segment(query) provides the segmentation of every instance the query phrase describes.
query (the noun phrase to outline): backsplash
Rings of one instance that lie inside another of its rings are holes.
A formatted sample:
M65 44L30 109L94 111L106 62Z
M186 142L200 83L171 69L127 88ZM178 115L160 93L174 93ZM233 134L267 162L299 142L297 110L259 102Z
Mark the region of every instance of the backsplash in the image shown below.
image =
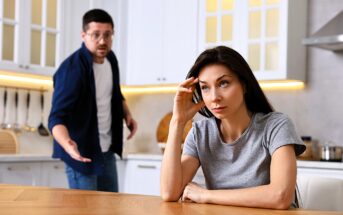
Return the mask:
M322 144L329 140L334 142L338 145L343 146L343 115L341 114L343 107L343 72L341 71L343 67L343 53L329 51L316 48L308 48L307 71L306 85L304 90L290 90L264 91L276 111L287 113L294 122L299 135L309 135L317 142ZM174 94L170 93L159 94L133 95L131 94L125 95L133 116L138 121L138 131L136 135L132 140L128 142L126 150L133 152L152 152L161 153L157 145L156 134L156 130L159 122L165 114L172 110ZM308 35L314 33L339 12L343 9L343 1L339 0L309 0L308 16Z

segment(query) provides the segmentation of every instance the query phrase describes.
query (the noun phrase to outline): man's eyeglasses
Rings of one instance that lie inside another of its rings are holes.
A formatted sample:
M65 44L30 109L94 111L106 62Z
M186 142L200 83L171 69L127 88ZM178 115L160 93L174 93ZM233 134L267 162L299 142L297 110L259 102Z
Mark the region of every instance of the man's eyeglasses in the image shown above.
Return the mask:
M94 42L98 42L102 39L107 42L108 41L112 40L113 38L113 33L111 32L107 32L103 34L101 34L97 32L92 32L94 33L86 33L89 37L90 35L91 40Z

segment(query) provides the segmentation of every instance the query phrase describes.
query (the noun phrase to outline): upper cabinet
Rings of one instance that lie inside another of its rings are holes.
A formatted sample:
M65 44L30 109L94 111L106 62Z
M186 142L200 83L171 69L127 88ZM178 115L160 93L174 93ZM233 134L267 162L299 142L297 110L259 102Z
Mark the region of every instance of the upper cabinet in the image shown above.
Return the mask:
M0 69L28 73L43 75L52 75L61 60L63 56L63 24L64 0L0 0L1 9L0 14Z
M181 0L175 0L171 1L165 0L148 0L144 1L138 0L127 0L122 6L127 12L122 14L126 20L122 20L119 31L124 32L126 36L121 35L125 45L125 60L121 67L123 73L122 78L122 82L127 85L173 84L178 83L184 80L197 55L197 10L198 0L192 0L185 1ZM122 25L127 22L127 27Z
M258 80L304 80L305 76L306 48L300 43L306 35L307 5L307 0L300 1L292 0L200 0L199 13L199 51L218 45L226 45L235 49L246 59Z

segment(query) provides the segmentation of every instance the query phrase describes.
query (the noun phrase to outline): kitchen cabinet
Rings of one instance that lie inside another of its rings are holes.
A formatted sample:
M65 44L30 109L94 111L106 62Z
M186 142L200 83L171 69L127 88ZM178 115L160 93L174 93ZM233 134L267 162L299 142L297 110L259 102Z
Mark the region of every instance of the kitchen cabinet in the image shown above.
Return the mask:
M334 178L343 179L343 162L336 162L306 161L301 161L297 161L298 176L304 176L323 177Z
M63 56L64 48L64 18L66 14L64 12L65 4L65 0L0 0L2 10L0 13L0 69L42 75L52 75L56 67Z
M50 161L48 162L42 162L41 165L41 186L45 186L59 188L68 188L68 184L67 177L65 171L65 166L63 162L59 161Z
M122 37L128 38L124 42L126 45L126 58L123 66L121 67L124 72L124 76L122 76L123 83L127 85L175 84L180 82L185 79L186 75L194 61L197 54L197 0L182 1L182 0L169 1L165 0L149 0L145 1L135 0L129 0L121 6L126 9L121 25L127 22L127 29L118 29L122 32L126 32L127 36Z
M285 0L200 0L199 13L199 49L203 50L207 48L219 45L225 45L233 48L239 52L248 62L258 80L304 80L305 76L306 48L300 43L306 35L307 1Z
M41 176L40 178L41 172L40 163L38 162L15 162L11 163L0 163L0 183L14 184L27 185L37 186L41 185Z
M160 176L161 160L157 160L135 159L128 159L127 162L125 178L124 191L126 193L138 194L153 195L160 195Z

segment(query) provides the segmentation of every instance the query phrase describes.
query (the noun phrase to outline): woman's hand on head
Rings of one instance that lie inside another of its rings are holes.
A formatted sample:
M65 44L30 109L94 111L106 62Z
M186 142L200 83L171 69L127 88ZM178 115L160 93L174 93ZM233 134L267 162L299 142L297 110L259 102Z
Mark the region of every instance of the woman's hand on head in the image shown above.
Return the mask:
M187 79L178 86L176 94L174 99L173 118L179 122L183 123L187 123L187 121L192 119L197 112L204 106L204 102L202 101L196 104L192 101L193 93L194 92L196 83L198 83L198 78L197 78L192 77Z

